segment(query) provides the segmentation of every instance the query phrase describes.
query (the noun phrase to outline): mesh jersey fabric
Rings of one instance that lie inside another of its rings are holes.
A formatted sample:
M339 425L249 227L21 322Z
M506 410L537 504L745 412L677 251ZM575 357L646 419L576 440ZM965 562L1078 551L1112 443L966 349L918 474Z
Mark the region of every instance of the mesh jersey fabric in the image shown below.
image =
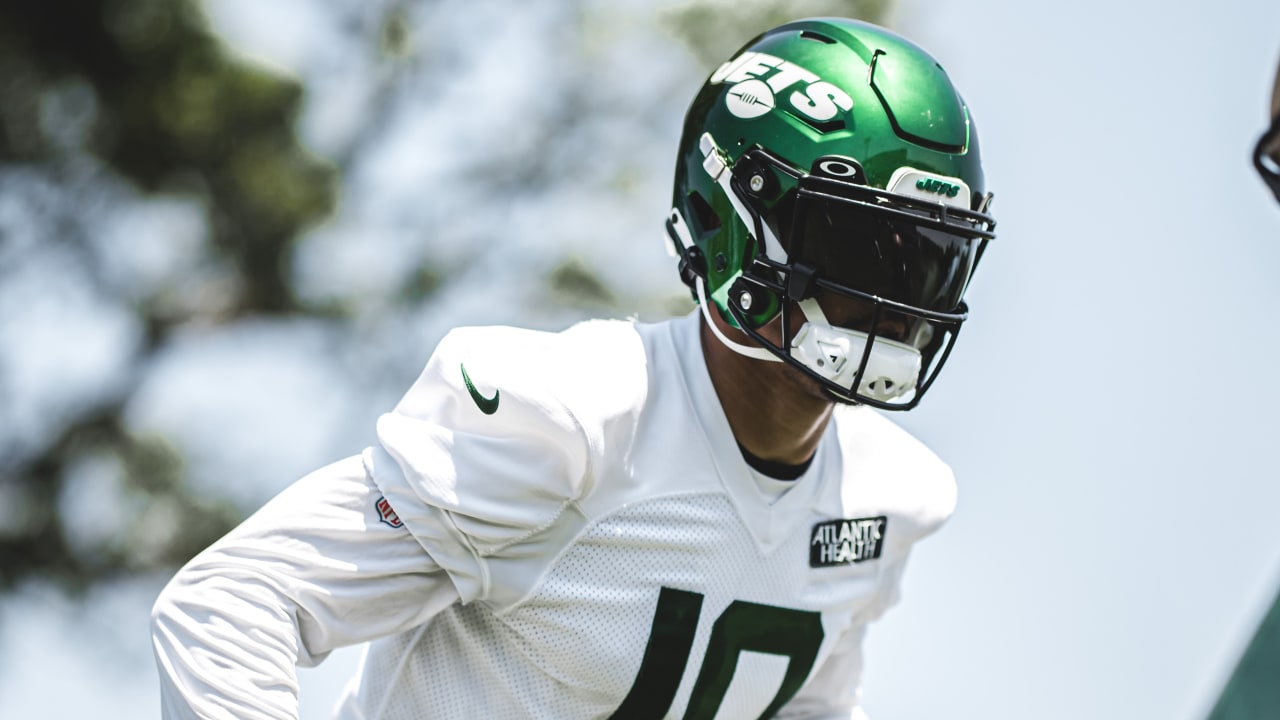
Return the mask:
M850 717L858 704L862 633L897 597L899 577L912 544L938 527L954 510L955 486L949 469L925 447L878 413L865 408L838 408L809 470L780 498L764 494L738 450L703 363L696 315L660 324L593 321L556 334L500 327L458 329L445 338L404 400L378 422L379 443L362 456L369 478L433 561L443 568L462 599L421 625L373 642L366 654L360 679L343 702L339 717L369 720L412 718L608 718L631 697L633 686L644 692L643 711L650 718L752 718L773 707L779 717ZM878 557L810 566L815 531L834 520L883 518ZM692 608L678 623L660 621L664 599L678 598ZM660 655L647 654L657 636L685 638L689 646ZM646 685L656 668L680 668L673 690ZM778 636L794 620L804 640Z

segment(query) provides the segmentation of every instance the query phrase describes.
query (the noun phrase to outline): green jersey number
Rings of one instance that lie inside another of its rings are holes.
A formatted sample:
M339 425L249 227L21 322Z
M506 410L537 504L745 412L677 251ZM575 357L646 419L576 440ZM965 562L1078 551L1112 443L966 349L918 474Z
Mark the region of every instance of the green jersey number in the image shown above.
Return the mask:
M824 634L819 613L734 600L714 622L704 659L693 688L684 720L712 720L725 697L742 651L752 651L788 657L790 662L779 690L760 718L769 718L796 693L812 669ZM697 627L703 596L699 593L662 587L648 643L633 686L610 720L660 720L670 708L687 665Z

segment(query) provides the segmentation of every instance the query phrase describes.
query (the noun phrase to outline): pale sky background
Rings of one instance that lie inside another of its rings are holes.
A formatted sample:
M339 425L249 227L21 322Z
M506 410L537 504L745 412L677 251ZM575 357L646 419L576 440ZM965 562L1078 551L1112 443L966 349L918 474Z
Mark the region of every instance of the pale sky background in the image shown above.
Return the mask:
M1280 581L1280 473L1275 468L1280 378L1271 368L1280 349L1273 309L1280 306L1280 210L1251 169L1248 153L1264 125L1280 47L1280 2L1253 0L1210 3L976 0L961 3L899 0L892 25L931 51L951 74L975 114L999 227L970 293L971 318L941 379L918 410L899 419L953 465L961 489L957 516L915 552L900 606L870 631L865 703L876 720L1075 718L1197 720L1204 716ZM0 609L0 717L155 717L158 705L145 616L163 577L98 592L80 612L35 588ZM687 51L676 41L641 29L622 39L627 53L599 50L600 74L630 72L619 84L644 117L645 138L628 125L604 127L582 153L635 153L632 203L591 207L625 228L633 243L599 247L559 211L592 200L567 191L504 207L506 221L546 231L506 248L533 254L539 243L566 243L595 268L610 254L625 253L608 278L627 294L679 288L660 241L681 112L700 84ZM306 1L212 0L211 15L230 43L309 80L303 136L323 153L351 132L362 89L341 79L353 66L325 53L326 28ZM293 326L280 342L245 358L237 341L278 330L258 325L229 338L194 338L171 354L151 391L130 412L141 427L177 413L164 390L203 375L195 357L224 369L222 396L267 384L279 392L261 414L283 427L312 388L344 376L343 365L316 365L326 346L315 329ZM308 238L301 262L318 290L396 271L368 265L406 242L388 216L393 190L346 195L340 217ZM360 448L385 397L339 397L306 408L327 431L291 437L282 460L245 431L221 439L283 486L300 472ZM443 170L415 167L395 143L433 138L445 147L483 147L483 142L425 110L420 123L392 127L349 183L406 187L435 180L460 160L445 153ZM375 340L430 345L447 324L524 321L515 291L505 287L479 307L462 293L389 329L365 326ZM531 21L498 26L495 56L466 68L528 80L531 66L555 62L555 13L520 9ZM304 718L323 718L355 663L349 649L302 673ZM436 29L464 13L496 19L515 8L471 2L431 4ZM427 210L399 218L407 224L466 226L470 217ZM533 80L518 84L520 113L546 113ZM242 408L196 397L230 433ZM648 3L632 0L599 5L646 18ZM364 261L361 278L341 274L354 256ZM471 271L480 274L502 258L486 256ZM448 87L459 103L486 99ZM436 249L445 258L464 253L457 244ZM555 316L535 316L526 322L553 325Z

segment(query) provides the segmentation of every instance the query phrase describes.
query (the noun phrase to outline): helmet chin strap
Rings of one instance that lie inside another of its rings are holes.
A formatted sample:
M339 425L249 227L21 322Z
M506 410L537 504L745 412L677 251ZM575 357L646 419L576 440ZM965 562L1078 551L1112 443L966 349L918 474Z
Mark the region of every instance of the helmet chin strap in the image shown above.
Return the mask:
M754 234L757 226L754 216L750 213L732 186L730 172L722 151L710 133L704 132L700 139L699 147L704 157L703 169L719 186L729 200L735 211L749 232ZM758 223L762 237L757 239L762 243L767 258L784 265L789 257L767 223Z
M798 303L807 321L796 334L790 345L791 356L816 373L848 390L852 390L869 337L868 333L832 326L815 298L808 298ZM856 394L880 401L892 401L914 390L918 379L922 362L921 353L914 346L877 336L874 341Z

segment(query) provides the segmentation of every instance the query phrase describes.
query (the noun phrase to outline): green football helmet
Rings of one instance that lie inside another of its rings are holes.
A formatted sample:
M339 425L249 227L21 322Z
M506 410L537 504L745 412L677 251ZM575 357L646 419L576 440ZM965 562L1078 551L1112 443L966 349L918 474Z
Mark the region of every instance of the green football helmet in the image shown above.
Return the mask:
M720 340L742 354L791 364L820 383L835 400L897 410L914 408L938 374L968 313L963 294L995 226L984 184L977 139L968 109L941 66L919 46L881 27L849 19L819 18L791 22L762 34L713 72L688 109L678 156L668 235L680 259L680 272L706 315L713 305L730 324L745 331L760 347L731 341L706 318ZM758 331L780 317L782 345L771 341ZM834 309L856 306L858 319L841 328Z

